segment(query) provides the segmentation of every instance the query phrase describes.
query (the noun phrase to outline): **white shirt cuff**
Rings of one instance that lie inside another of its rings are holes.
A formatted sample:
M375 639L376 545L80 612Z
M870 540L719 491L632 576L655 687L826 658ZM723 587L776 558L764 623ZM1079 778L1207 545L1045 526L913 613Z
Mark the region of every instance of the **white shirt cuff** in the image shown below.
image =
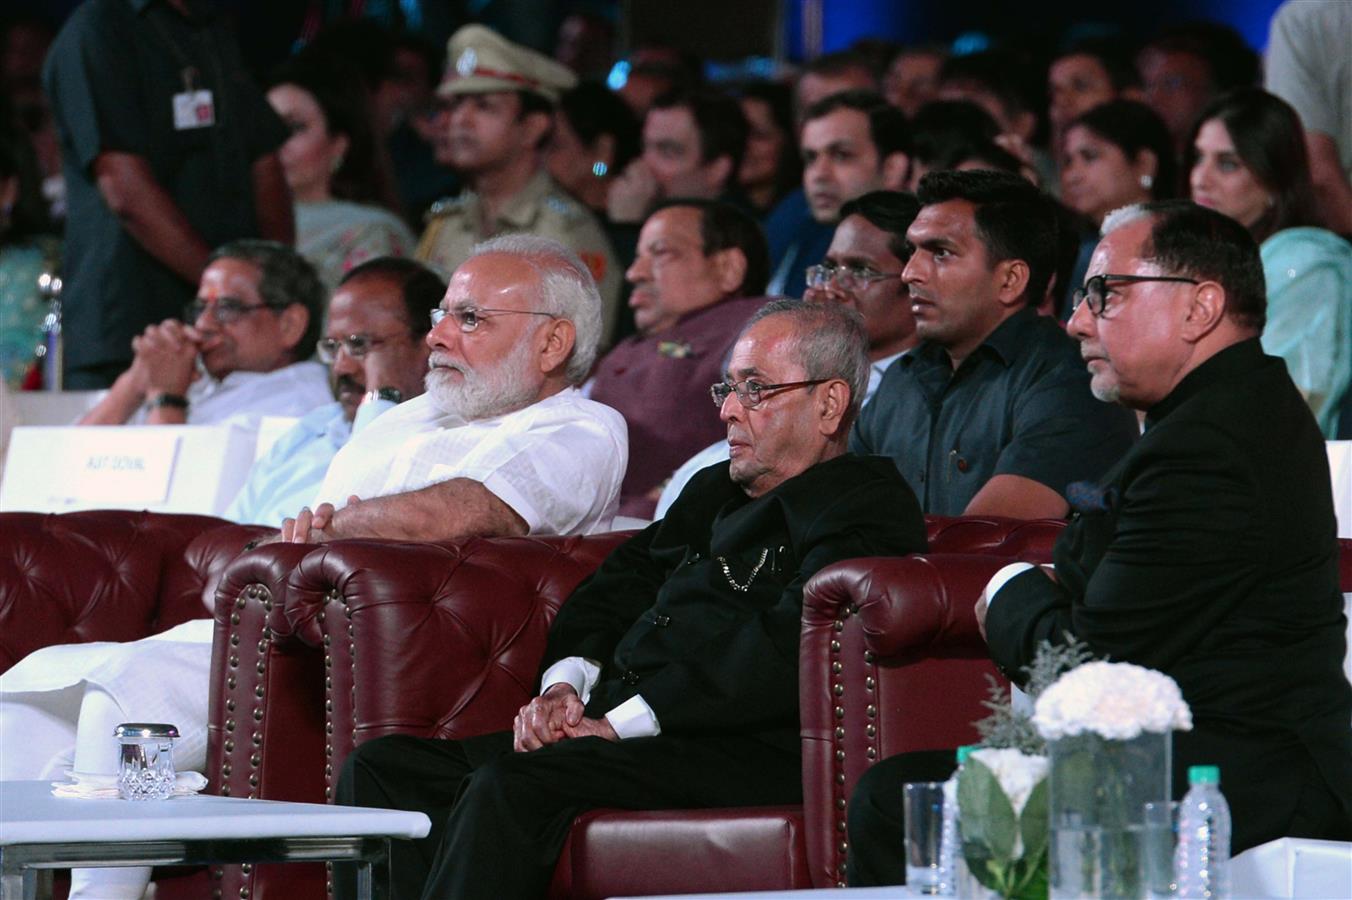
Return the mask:
M540 692L542 694L553 684L566 683L572 686L580 699L584 704L588 702L591 690L598 681L601 668L597 663L582 657L567 657L550 666L542 676Z
M987 583L984 593L988 612L992 605L998 591L1012 578L1028 570L1035 568L1033 564L1026 562L1015 562L1004 566L995 573Z
M606 713L605 717L621 740L641 737L658 736L661 732L660 725L653 711L640 695L635 695Z

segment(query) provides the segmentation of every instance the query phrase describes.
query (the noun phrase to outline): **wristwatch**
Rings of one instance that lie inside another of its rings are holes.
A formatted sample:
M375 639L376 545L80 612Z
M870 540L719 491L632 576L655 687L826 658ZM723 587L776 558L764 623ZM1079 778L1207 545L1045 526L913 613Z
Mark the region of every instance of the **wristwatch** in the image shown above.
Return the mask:
M184 395L165 392L161 392L151 398L148 405L152 409L166 407L187 410L190 404L187 398Z
M397 404L401 403L403 399L402 391L396 388L390 387L382 387L368 392L363 396L363 402L378 400L390 402Z

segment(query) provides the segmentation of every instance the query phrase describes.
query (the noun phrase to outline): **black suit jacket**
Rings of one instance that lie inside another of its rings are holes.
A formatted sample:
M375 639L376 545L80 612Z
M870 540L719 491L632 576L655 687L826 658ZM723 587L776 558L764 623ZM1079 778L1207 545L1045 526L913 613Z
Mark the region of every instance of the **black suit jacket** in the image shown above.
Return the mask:
M851 557L916 553L926 549L925 527L916 499L889 459L845 455L814 466L754 501L730 480L727 462L699 471L664 517L615 550L563 606L550 634L544 666L573 655L603 663L601 676L587 703L588 716L599 716L638 693L657 715L663 735L725 734L759 737L783 749L798 752L798 648L803 584L822 567Z
M992 657L1011 678L1031 660L1039 641L1072 632L1100 656L1161 670L1176 679L1194 714L1194 732L1175 734L1175 793L1183 793L1186 765L1216 763L1222 767L1222 788L1233 807L1235 850L1291 832L1306 785L1322 783L1352 816L1352 689L1342 671L1346 625L1338 579L1338 551L1328 467L1321 434L1280 359L1264 356L1255 338L1227 348L1194 370L1148 416L1144 435L1095 491L1080 492L1077 512L1054 549L1058 583L1033 570L1011 580L992 602L987 625Z

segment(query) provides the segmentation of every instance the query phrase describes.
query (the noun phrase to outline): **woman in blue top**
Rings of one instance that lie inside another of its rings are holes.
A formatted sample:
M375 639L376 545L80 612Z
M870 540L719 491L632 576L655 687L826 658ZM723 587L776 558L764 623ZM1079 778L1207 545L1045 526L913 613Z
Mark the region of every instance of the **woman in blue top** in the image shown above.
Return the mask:
M1332 232L1315 226L1313 193L1302 126L1297 114L1286 102L1258 88L1243 88L1217 98L1202 113L1184 152L1193 201L1215 209L1243 223L1260 243L1268 294L1267 324L1261 339L1265 351L1285 359L1290 375L1307 400L1326 438L1337 437L1341 405L1352 377L1352 245Z

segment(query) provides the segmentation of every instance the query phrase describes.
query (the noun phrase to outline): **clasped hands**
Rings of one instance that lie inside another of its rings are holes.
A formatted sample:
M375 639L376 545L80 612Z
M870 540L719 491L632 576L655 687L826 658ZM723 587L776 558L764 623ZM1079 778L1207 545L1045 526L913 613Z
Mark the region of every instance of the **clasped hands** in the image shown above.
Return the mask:
M128 373L140 395L164 394L183 395L198 375L195 362L205 343L204 337L195 327L170 319L148 327L132 340L134 359Z
M333 528L333 521L336 511L333 504L325 502L317 505L312 511L309 507L302 508L294 518L287 518L283 520L280 533L275 540L282 542L303 543L323 543L338 537ZM354 495L348 498L349 508L361 501Z
M534 750L569 738L597 736L610 741L619 741L618 736L606 718L586 718L584 704L571 685L561 682L552 685L520 709L513 722L514 750L518 752Z

